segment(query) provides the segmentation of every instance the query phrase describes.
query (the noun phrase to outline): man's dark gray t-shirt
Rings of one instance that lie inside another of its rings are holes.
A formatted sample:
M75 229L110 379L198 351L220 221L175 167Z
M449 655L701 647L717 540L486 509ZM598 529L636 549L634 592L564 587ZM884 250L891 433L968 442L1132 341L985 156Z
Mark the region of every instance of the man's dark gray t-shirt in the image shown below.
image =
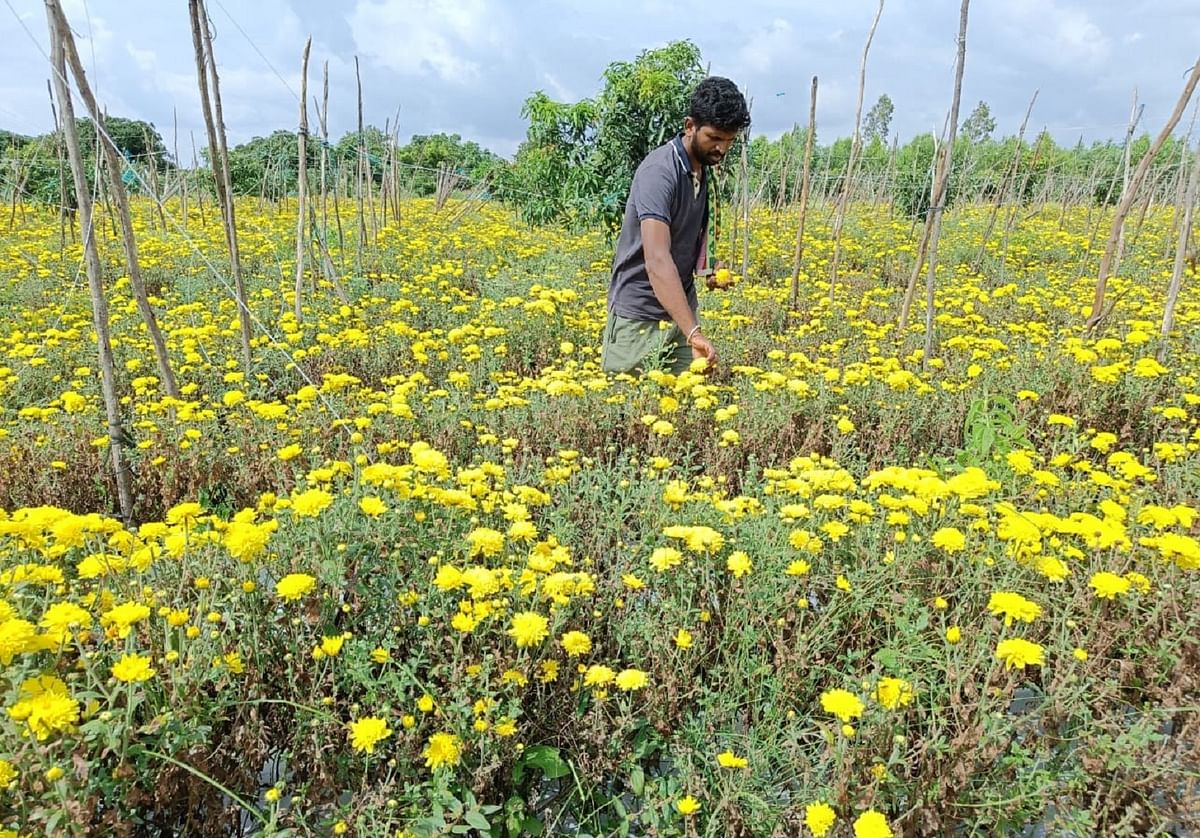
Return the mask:
M649 153L639 166L633 179L616 248L608 299L608 310L628 319L649 321L672 320L653 292L647 273L640 224L649 217L670 225L671 255L680 276L687 301L693 312L698 308L694 275L706 227L707 187L707 171L702 167L698 188L692 178L689 159L680 136Z

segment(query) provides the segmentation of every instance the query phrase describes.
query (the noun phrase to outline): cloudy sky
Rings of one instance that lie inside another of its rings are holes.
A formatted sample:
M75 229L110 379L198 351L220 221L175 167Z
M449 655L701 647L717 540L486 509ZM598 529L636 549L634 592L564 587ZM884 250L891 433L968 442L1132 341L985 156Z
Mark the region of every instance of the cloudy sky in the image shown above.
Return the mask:
M525 135L520 103L535 89L569 101L597 93L605 66L676 39L689 38L699 46L713 73L731 77L753 96L754 131L774 136L807 118L809 79L819 75L818 136L849 135L853 119L860 57L876 0L742 0L720 3L653 0L342 0L209 1L229 137L235 143L296 125L300 56L306 35L313 35L309 91L319 93L322 64L329 62L331 135L336 138L356 125L354 58L361 60L366 121L382 126L399 112L400 134L455 132L509 156ZM1040 91L1030 130L1046 128L1061 142L1115 138L1123 133L1135 87L1144 106L1144 125L1155 132L1167 117L1200 50L1200 4L1195 0L974 0L968 32L963 116L981 99L989 103L1001 134L1015 134L1032 92ZM177 112L180 158L191 160L191 134L203 142L186 0L64 0L90 77L109 113L153 122L171 147L173 114ZM951 94L959 4L953 0L887 0L869 60L864 111L883 92L895 101L894 131L903 139L942 126ZM43 133L52 124L47 97L46 26L42 0L1 0L0 10L0 127L24 133Z

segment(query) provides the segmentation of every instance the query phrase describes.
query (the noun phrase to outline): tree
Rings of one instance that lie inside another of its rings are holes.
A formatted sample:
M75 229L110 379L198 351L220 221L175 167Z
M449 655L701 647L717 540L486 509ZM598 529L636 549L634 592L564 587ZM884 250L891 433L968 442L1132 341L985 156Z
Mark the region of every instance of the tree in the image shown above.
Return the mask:
M931 134L919 134L898 150L894 190L896 207L905 214L913 218L924 217L929 210L933 176L933 168L935 153L935 141ZM954 184L952 179L947 200L952 197Z
M401 168L401 178L407 189L417 196L428 196L435 192L439 167L446 166L473 184L485 178L500 162L500 158L473 141L464 141L459 134L436 133L429 135L414 135L408 143L397 150L396 159Z
M229 149L229 172L232 189L235 195L255 195L264 194L273 200L295 193L299 166L299 152L296 132L282 129L275 131L267 137L257 137ZM306 166L319 166L320 150L315 142L306 148Z
M23 194L35 200L55 205L77 206L72 179L68 177L65 184L68 195L60 195L63 185L59 177L58 152L62 139L53 132L35 137L27 137L0 129L0 158L14 161L24 173ZM160 173L175 167L161 137L152 124L142 121L110 116L105 119L105 129L123 158L125 167L154 165ZM96 132L90 117L76 118L75 125L80 141L85 173L90 189L94 187ZM126 184L133 192L138 189L139 181L132 179Z
M894 104L888 95L884 92L868 112L865 118L863 135L866 142L870 143L877 140L886 145L890 129L890 125L894 111Z
M962 133L973 143L979 143L990 138L996 126L995 120L990 113L990 109L986 102L981 100L962 124Z
M597 97L572 104L553 101L541 90L527 98L522 113L529 122L527 136L500 186L500 193L517 205L528 222L566 220L581 224L603 224L612 231L619 226L633 173L646 154L681 130L691 92L704 76L699 49L689 41L676 41L663 48L642 52L633 62L612 62L603 75L604 86Z
M0 129L0 153L7 155L18 151L33 142L33 138L3 129Z
M154 164L159 171L164 171L173 162L162 138L152 123L110 116L104 118L105 131L112 139L115 146L127 161L134 161L147 165ZM80 140L88 150L95 146L95 131L91 120L86 118L79 121Z
M380 128L369 124L363 128L361 142L366 154L369 180L376 185L382 183L385 164L388 158L388 149L392 139ZM356 172L358 166L360 139L358 131L348 131L331 150L331 156L338 168L344 171Z

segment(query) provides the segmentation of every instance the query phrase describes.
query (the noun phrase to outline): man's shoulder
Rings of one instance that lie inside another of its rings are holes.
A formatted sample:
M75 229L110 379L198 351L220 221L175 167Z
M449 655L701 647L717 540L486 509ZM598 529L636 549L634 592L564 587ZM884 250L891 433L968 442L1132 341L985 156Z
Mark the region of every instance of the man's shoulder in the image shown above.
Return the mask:
M652 150L646 155L638 166L637 173L652 170L666 170L674 173L679 165L672 144L669 140L668 142Z

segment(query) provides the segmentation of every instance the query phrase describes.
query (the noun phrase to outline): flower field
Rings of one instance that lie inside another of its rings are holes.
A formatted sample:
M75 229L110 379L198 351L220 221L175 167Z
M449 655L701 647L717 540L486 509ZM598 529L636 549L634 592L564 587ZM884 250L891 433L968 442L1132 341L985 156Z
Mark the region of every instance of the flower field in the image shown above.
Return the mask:
M1175 237L1171 210L1152 210L1127 233L1126 253L1108 290L1115 309L1095 334L1082 331L1107 223L1097 208L1021 207L1009 236L984 207L955 208L941 236L935 359L922 366L923 316L899 337L894 326L920 229L879 205L851 212L831 307L829 218L808 219L799 310L787 311L796 215L754 216L749 278L701 296L703 319L723 359L719 370L611 378L598 370L610 247L601 235L526 228L497 207L412 201L364 247L366 268L354 271L356 244L334 249L346 297L316 279L293 316L294 213L248 202L239 207L242 253L256 326L252 370L243 369L220 218L168 205L165 226L151 203L134 204L142 264L183 397L166 399L108 217L98 217L137 520L118 518L81 246L48 212L18 207L0 226L0 767L2 835L399 835L1015 835L1034 824L1060 835L1139 835L1200 826L1200 276L1186 275L1168 353L1155 359Z

